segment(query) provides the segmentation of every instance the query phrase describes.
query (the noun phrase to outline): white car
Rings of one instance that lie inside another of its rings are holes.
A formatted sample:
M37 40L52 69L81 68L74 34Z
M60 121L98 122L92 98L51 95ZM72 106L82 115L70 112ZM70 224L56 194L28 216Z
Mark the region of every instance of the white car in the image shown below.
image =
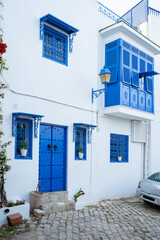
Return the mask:
M138 185L136 192L136 195L140 198L147 202L154 203L152 204L160 205L160 172L158 172L153 174L146 179L141 180Z

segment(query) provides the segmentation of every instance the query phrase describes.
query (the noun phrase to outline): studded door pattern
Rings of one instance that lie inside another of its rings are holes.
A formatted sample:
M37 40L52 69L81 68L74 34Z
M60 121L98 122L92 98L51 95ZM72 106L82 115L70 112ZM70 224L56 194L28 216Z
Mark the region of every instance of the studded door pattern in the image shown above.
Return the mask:
M65 141L65 129L60 127L53 127L52 130L52 187L51 191L60 191L65 190Z
M39 175L40 185L39 187L40 191L43 187L43 192L47 192L60 191L65 190L65 167L66 169L65 160L65 128L46 125L41 125L40 130L39 154Z

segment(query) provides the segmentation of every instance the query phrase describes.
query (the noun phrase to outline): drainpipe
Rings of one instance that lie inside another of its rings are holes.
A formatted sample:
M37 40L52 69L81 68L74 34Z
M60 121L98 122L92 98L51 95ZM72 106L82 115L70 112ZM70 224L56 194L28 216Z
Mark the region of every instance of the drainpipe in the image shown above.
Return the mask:
M146 142L144 144L144 158L143 173L143 178L147 178L150 174L151 164L151 121L147 121L146 124Z

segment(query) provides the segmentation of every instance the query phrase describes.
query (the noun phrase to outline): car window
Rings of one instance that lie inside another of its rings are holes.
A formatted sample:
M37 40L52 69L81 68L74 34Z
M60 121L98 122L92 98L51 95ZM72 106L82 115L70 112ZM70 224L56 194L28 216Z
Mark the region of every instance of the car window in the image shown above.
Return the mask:
M160 182L160 173L156 173L152 175L147 178L150 179L150 180Z

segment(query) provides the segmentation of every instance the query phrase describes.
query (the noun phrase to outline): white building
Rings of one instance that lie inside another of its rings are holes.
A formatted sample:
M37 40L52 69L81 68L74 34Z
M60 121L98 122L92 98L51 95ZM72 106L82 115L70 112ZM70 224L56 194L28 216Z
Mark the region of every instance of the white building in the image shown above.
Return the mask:
M160 103L159 99L160 85L158 76L153 77L154 71L160 71L158 64L159 60L157 56L160 52L157 29L160 23L159 12L150 8L145 0L125 15L122 20L115 14L95 0L70 0L66 1L62 0L56 1L46 0L45 5L43 0L27 1L18 0L4 2L1 8L4 20L1 20L4 41L8 46L5 56L10 70L1 76L1 82L6 81L10 87L7 91L4 103L5 115L4 128L6 133L5 140L12 140L12 144L8 148L8 155L11 159L11 171L7 173L6 189L8 200L23 198L29 201L29 193L36 188L37 182L41 181L40 188L45 192L68 191L68 198L72 200L74 195L81 187L86 194L80 200L85 204L98 201L107 198L116 198L135 194L136 187L140 178L148 176L152 172L160 170L158 151L158 132L160 128ZM107 91L102 93L97 99L92 99L92 88L95 90L104 88L100 81L99 74L104 65L111 71L111 79L107 86ZM20 147L24 140L28 142L28 151L26 157L21 156ZM82 160L78 154L81 148L84 154ZM139 18L139 7L144 16ZM117 161L119 153L122 157L121 161Z

